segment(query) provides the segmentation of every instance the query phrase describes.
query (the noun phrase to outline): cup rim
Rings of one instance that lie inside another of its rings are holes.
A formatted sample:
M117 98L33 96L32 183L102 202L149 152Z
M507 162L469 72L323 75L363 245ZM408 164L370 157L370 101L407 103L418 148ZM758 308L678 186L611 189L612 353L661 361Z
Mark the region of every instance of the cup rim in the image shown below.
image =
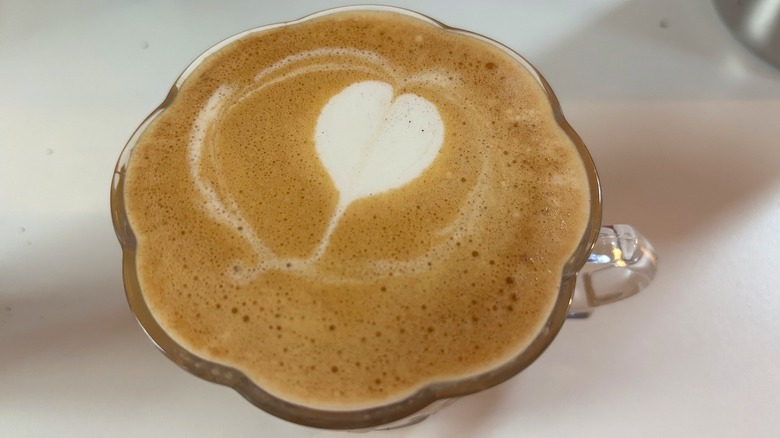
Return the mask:
M141 327L159 350L175 363L192 374L211 382L227 386L235 390L255 406L275 416L294 423L325 429L361 429L379 426L412 416L435 401L459 397L484 390L499 384L518 374L536 360L553 340L562 327L572 300L577 273L585 263L595 243L601 223L602 205L601 187L593 159L581 139L565 119L559 102L550 86L538 70L523 57L510 48L492 39L477 33L449 26L423 14L404 8L380 5L353 5L323 10L294 20L256 27L236 34L215 44L192 61L176 80L164 100L136 129L124 147L117 162L112 179L110 201L113 226L123 251L123 281L128 304ZM459 379L428 383L405 398L374 407L346 410L320 409L288 402L265 391L237 369L196 356L173 340L157 322L145 302L137 275L136 262L137 241L129 222L124 203L124 184L126 171L133 149L144 131L174 100L185 81L207 57L235 41L249 35L345 11L382 11L400 13L436 26L445 31L474 38L498 48L523 66L535 78L547 97L555 119L559 126L574 143L580 155L589 181L590 209L588 223L578 246L563 268L560 286L554 306L543 327L531 343L514 357L497 367L478 374Z

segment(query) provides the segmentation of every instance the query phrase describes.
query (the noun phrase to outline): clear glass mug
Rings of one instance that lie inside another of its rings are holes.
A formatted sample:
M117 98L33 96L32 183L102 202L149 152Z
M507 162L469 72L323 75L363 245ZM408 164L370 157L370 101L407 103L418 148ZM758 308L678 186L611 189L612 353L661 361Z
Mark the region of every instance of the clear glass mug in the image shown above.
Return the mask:
M600 184L594 163L584 144L565 119L557 99L547 82L531 64L515 52L495 41L474 33L449 27L426 16L404 9L380 6L349 6L323 11L295 21L256 28L240 33L213 46L192 62L179 77L161 105L150 114L134 133L126 145L116 165L111 188L111 210L114 227L123 251L123 273L125 290L130 307L141 326L156 345L168 358L189 372L206 380L233 388L257 407L280 418L307 426L331 429L369 430L401 427L418 423L459 397L489 388L505 381L519 373L537 359L553 340L567 318L587 318L596 307L631 296L650 283L656 272L656 257L651 245L630 225L601 226L602 205ZM579 245L566 264L561 275L561 283L555 304L543 328L525 350L499 367L465 379L431 383L403 400L365 409L338 411L316 409L291 403L271 395L253 383L241 371L197 357L175 342L155 320L142 295L136 271L136 240L126 214L124 203L124 179L127 165L135 145L146 127L171 104L183 83L205 58L234 41L250 34L346 10L376 10L402 13L438 26L444 31L469 36L493 45L504 51L532 74L546 94L558 123L576 145L586 168L591 198L589 223Z

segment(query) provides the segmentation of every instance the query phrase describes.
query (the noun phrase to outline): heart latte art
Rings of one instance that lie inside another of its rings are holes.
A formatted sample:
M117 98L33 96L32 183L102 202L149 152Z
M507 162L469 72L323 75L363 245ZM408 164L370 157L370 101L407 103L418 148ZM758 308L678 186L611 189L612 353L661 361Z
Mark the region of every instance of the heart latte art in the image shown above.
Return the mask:
M133 152L127 172L125 201L137 244L138 281L156 321L178 342L198 356L236 368L270 393L294 403L323 408L352 408L379 405L404 397L428 383L474 375L496 367L521 352L541 329L559 292L561 270L582 237L589 211L588 184L578 150L557 124L545 94L532 75L499 48L400 14L385 12L343 12L244 36L213 53L188 77L172 104L145 130Z
M315 144L321 160L330 174L339 192L339 200L336 211L329 224L328 231L315 255L319 256L327 243L330 234L347 207L355 200L399 187L419 176L434 160L442 144L444 127L438 111L434 104L414 94L405 94L394 99L392 86L384 82L369 81L352 84L330 100L320 114L315 131Z

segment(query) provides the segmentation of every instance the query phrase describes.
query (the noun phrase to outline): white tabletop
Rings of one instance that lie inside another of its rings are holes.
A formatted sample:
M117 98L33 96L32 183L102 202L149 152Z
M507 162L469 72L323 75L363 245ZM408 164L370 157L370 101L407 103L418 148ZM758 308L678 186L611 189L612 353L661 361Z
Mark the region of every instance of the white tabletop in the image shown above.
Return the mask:
M778 437L780 421L780 72L757 59L731 38L708 1L641 0L529 1L386 1L426 13L446 23L486 34L521 52L542 71L555 90L571 123L589 146L598 165L604 188L605 223L633 223L654 243L660 257L659 273L651 287L629 300L602 308L589 320L569 320L549 350L525 372L498 387L461 400L416 427L377 434L383 437L700 437ZM337 437L354 435L310 429L283 422L255 408L229 389L203 381L179 369L152 346L130 313L123 292L119 248L109 217L109 185L116 159L133 130L162 99L181 70L204 49L238 31L339 5L334 1L284 2L118 2L53 2L0 0L0 435L5 437L126 436Z

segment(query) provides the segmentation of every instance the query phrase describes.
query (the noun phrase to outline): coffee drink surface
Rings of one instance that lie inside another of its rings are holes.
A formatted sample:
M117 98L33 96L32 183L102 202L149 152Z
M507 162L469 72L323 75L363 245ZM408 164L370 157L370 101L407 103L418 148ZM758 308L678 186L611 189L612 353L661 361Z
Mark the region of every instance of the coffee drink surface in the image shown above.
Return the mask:
M136 263L143 296L156 319L174 340L200 357L239 369L266 391L291 402L326 409L369 407L397 400L430 382L462 378L492 369L521 352L540 331L558 295L562 269L582 238L590 210L588 182L578 149L555 121L548 99L534 77L501 49L471 37L449 33L429 23L394 12L342 12L248 35L213 53L187 78L173 103L145 130L132 154L126 176L125 203L138 244Z

